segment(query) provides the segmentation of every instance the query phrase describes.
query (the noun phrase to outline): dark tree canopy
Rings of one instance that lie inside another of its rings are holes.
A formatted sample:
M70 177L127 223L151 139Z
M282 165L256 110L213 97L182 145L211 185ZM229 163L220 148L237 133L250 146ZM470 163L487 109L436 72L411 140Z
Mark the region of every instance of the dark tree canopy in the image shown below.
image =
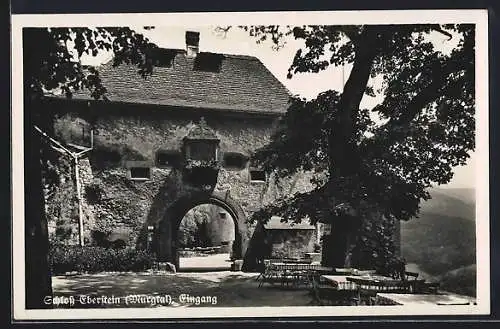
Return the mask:
M102 98L107 90L102 84L97 70L91 66L83 66L80 61L83 55L96 56L105 51L113 51L113 64L117 66L123 63L137 65L138 73L145 76L151 73L153 68L153 56L158 47L147 38L127 27L99 27L94 29L86 28L24 28L23 33L24 61L24 76L26 96L37 97L42 97L45 92L62 91L67 97L71 97L74 91L85 89L89 90L91 96L96 99Z
M329 184L347 187L355 195L347 195L346 190L335 196L339 203L370 199L383 207L387 212L401 219L407 219L417 214L419 200L428 196L425 190L432 184L445 184L451 180L453 167L465 164L469 152L474 149L474 82L474 26L470 25L388 25L384 26L313 26L289 28L277 36L276 27L245 27L254 35L262 37L270 34L275 42L279 42L284 35L291 34L296 38L305 40L306 50L298 50L289 71L290 76L302 72L317 72L331 65L353 64L353 69L342 94L333 90L324 92L311 101L296 98L282 122L282 127L273 137L273 141L254 156L267 170L275 170L282 176L290 175L299 170L311 170L329 176L320 180L317 192L323 195ZM441 52L427 37L432 30L462 39L449 55ZM363 94L373 95L374 89L369 84L369 77L382 79L382 87L377 91L383 93L384 100L372 109L363 109L359 107ZM325 49L332 51L331 58L324 58ZM338 188L333 188L331 192L335 194Z
M253 159L267 170L275 172L281 177L288 177L300 171L312 171L316 188L308 193L297 194L265 207L254 215L254 219L268 218L271 214L281 214L285 220L299 221L307 216L313 222L320 220L342 225L339 221L360 221L361 225L355 225L348 230L359 232L357 246L370 244L374 237L369 228L375 222L373 214L378 213L388 220L379 227L391 224L396 220L407 220L418 215L420 201L430 198L427 190L430 186L448 183L453 176L453 167L466 164L470 151L474 150L475 114L475 25L367 25L363 26L305 26L295 27L263 26L241 27L260 42L270 39L276 48L284 47L288 36L303 40L306 47L297 51L289 70L288 77L305 72L319 72L330 66L352 65L352 69L342 92L331 90L320 93L313 101L295 98L270 143L255 154ZM460 39L450 53L439 50L430 39L431 34L445 36L448 43ZM374 96L376 92L382 94L384 101L370 109L361 108L360 103L364 95ZM371 85L372 81L381 81L378 86ZM378 237L379 242L385 239L382 233Z

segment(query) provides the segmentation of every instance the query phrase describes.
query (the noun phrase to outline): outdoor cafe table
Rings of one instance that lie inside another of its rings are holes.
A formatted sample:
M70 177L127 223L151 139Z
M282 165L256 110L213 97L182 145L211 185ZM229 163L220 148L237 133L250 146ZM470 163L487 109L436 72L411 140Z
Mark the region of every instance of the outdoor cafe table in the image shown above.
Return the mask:
M329 275L323 275L320 277L329 282L340 290L354 290L360 288L389 292L404 289L410 286L410 288L413 281L417 282L418 280L407 281L403 282L400 280L396 280L392 278L378 275L362 276Z
M347 280L347 276L343 275L323 275L320 277L330 283L339 290L355 290L357 289L357 285L353 282Z
M292 284L304 279L309 283L311 279L311 276L318 275L325 273L331 273L333 270L333 268L322 266L319 264L295 263L290 263L278 262L276 263L271 263L270 265L274 273L278 273L278 276L281 277L281 284L284 285L286 279L291 279Z
M413 292L417 284L423 282L423 280L408 280L406 281L398 280L388 277L377 275L372 275L368 276L350 276L346 277L346 280L354 283L361 288L387 292L394 291L406 291Z
M334 270L330 267L326 267L322 266L319 264L297 263L290 263L278 262L276 263L272 263L273 266L279 269L286 270L301 270L306 269L310 270L329 271Z
M307 271L311 273L316 273L317 275L330 273L334 272L332 267L326 267L319 264L296 263L287 263L279 262L277 263L272 263L272 267L276 270L280 272L284 272L289 271L287 272Z

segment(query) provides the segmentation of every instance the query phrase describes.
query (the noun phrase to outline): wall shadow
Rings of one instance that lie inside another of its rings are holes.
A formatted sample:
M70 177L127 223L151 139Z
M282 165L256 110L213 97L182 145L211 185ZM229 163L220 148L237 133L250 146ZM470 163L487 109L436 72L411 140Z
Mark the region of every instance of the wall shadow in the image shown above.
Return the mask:
M156 254L158 247L158 224L164 217L169 205L175 201L178 196L180 188L181 172L177 168L172 168L171 172L165 177L161 186L158 192L155 196L149 210L147 217L142 226L136 240L136 248L145 250L149 248L150 251ZM154 230L150 233L152 236L152 241L148 241L149 228L151 226Z
M247 272L254 271L263 272L264 268L264 259L270 258L272 251L272 246L270 242L266 237L266 233L263 225L260 221L256 226L252 235L249 241L247 251L244 258L244 262L242 270Z

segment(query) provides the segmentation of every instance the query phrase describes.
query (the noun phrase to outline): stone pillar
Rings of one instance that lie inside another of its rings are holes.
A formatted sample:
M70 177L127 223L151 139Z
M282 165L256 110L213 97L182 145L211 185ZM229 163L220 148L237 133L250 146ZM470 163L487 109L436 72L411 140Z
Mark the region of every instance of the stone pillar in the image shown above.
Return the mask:
M80 159L78 163L79 172L80 186L81 204L83 212L83 225L84 223L83 231L85 240L90 241L91 237L91 231L95 223L94 213L94 209L93 205L89 204L85 195L86 187L92 184L93 180L93 175L92 170L89 159L85 157Z

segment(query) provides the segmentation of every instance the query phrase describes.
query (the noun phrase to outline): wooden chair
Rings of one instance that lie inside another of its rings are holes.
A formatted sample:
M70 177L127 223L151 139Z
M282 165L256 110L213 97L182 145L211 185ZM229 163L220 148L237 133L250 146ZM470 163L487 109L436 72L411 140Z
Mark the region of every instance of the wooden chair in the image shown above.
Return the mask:
M294 266L290 263L285 263L284 265L280 265L279 267L279 271L281 276L281 286L283 287L287 286L294 285L295 277L295 271Z
M265 273L266 265L266 261L268 264L269 260L265 259L263 260L258 260L257 263L257 267L259 270L259 274L256 278L255 280L258 281L263 278L263 277Z
M299 286L304 285L307 287L312 285L312 281L314 277L318 274L316 270L319 266L317 265L312 264L308 263L302 263L297 265L296 265L293 273L294 277L295 288L296 287L301 287Z
M289 286L296 288L303 284L309 285L309 277L310 265L301 263L287 263L280 266L282 277L282 286L291 287Z
M264 264L264 271L261 276L260 278L259 287L262 287L266 282L272 284L279 282L282 282L282 274L281 270L270 261L265 261Z

